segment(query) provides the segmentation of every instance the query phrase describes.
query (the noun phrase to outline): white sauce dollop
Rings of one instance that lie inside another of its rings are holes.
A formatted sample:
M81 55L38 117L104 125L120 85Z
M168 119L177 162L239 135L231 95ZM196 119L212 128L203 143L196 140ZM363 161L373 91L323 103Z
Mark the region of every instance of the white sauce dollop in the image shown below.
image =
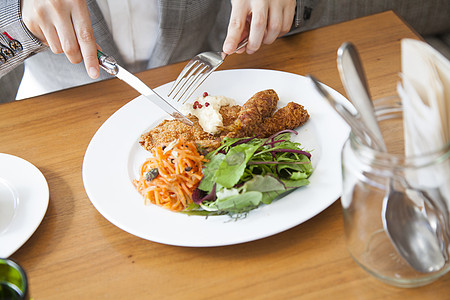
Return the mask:
M231 105L229 106L236 105L236 100L222 96L209 96L209 95L205 97L200 97L195 100L194 103L187 103L182 106L180 110L182 113L186 115L190 113L198 118L200 126L202 127L204 131L209 133L214 134L218 132L218 127L223 125L223 120L221 115L219 111L222 106Z

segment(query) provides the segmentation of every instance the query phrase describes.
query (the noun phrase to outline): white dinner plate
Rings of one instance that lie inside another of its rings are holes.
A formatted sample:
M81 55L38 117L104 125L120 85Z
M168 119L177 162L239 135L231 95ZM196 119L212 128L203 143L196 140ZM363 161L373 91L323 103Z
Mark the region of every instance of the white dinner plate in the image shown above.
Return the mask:
M31 236L35 231L41 222L47 210L49 199L49 190L47 182L42 173L31 163L23 159L13 155L0 153L0 257L7 258L23 245Z
M228 245L246 242L270 236L291 228L311 218L325 209L341 196L340 154L342 146L349 133L349 128L324 100L318 95L309 79L302 76L284 72L268 70L243 69L214 72L195 93L199 96L205 91L212 95L221 95L235 99L238 104L242 104L257 92L267 89L274 89L279 96L279 107L284 106L291 101L301 103L308 111L311 117L306 124L298 129L299 134L293 140L300 142L305 149L312 151L312 163L315 169L311 176L309 185L298 189L269 205L264 205L250 212L246 217L236 220L226 216L202 217L175 213L153 205L144 205L144 200L132 184L132 180L138 177L138 168L149 154L138 143L141 134L160 123L167 115L145 98L139 97L129 102L116 112L101 126L92 139L85 154L83 165L83 181L88 196L95 207L106 219L123 230L139 237L164 244L199 247ZM161 95L166 95L170 88L171 82L156 89ZM348 102L342 95L327 87L330 93L344 103Z

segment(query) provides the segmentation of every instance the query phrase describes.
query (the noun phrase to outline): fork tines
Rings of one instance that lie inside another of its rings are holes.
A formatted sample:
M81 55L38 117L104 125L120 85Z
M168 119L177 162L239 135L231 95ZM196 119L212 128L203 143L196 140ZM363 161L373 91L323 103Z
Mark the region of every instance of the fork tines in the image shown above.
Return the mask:
M183 99L183 103L185 102L209 75L213 70L211 66L199 60L195 59L190 61L179 75L168 94L169 97L173 94L172 98L176 100L177 102Z

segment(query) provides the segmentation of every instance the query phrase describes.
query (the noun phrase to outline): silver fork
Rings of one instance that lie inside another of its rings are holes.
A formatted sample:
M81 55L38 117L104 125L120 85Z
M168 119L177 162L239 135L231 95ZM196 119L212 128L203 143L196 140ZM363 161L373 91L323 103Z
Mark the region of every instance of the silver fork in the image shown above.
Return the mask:
M186 101L193 93L206 79L210 74L220 66L228 55L223 52L203 52L192 58L179 75L168 94L169 98L172 94L172 98L178 102L181 100L184 104ZM240 43L236 49L232 54L236 53L237 51L246 46L248 42L248 38L244 38Z

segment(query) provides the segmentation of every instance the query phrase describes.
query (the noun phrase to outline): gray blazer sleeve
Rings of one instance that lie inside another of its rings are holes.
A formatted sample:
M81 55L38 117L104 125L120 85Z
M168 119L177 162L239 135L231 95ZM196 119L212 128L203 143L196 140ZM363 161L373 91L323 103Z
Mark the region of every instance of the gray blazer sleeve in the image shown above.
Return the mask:
M20 64L27 58L34 54L46 49L47 47L40 42L26 27L21 19L20 4L20 0L2 0L0 3L0 51L1 55L0 60L0 78L12 70Z

